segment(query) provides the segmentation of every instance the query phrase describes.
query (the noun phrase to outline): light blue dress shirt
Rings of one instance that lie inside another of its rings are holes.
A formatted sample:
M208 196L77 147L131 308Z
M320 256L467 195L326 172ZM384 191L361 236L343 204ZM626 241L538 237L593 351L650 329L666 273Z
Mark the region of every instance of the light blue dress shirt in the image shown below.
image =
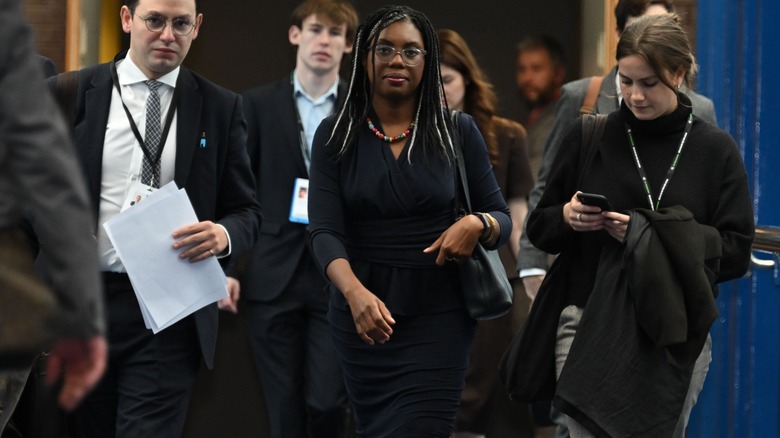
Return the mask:
M314 99L304 91L294 71L293 74L293 80L294 98L299 117L304 130L305 145L301 145L306 162L307 170L309 165L309 159L311 151L311 147L316 130L323 119L331 114L336 103L339 80L337 79L331 87L322 95L316 99Z

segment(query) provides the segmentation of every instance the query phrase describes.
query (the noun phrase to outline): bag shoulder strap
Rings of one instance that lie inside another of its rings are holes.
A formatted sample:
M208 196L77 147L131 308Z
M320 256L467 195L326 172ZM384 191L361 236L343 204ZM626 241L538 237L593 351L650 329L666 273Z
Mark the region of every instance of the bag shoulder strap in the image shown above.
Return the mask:
M580 157L585 157L585 160L580 159L578 173L578 180L577 189L581 186L586 171L590 166L594 158L598 147L598 143L602 136L607 120L607 115L599 114L585 114L582 120L582 134L581 153Z
M77 90L78 86L78 70L59 73L56 79L56 97L68 123L68 127L72 130L74 125L76 116Z
M472 213L465 163L463 156L460 131L460 121L461 111L457 110L452 110L450 114L453 128L453 140L454 154L457 167L456 172L456 176L459 181L460 190L465 201L465 210Z
M590 81L579 113L583 115L588 114L595 114L595 109L599 92L604 78L604 76L593 76Z

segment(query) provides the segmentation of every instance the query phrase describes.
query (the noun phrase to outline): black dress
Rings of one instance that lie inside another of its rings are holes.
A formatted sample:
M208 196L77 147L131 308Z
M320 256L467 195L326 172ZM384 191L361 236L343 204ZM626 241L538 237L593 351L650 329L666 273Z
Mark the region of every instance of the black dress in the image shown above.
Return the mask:
M365 125L361 125L356 145L337 162L334 149L325 146L335 119L329 118L322 123L315 136L312 154L309 211L313 251L323 270L336 258L346 258L363 285L385 303L396 321L390 341L372 346L365 344L358 336L346 301L335 286L330 285L331 305L329 314L335 343L342 362L349 394L356 411L358 434L365 437L400 436L449 436L462 389L469 350L475 323L465 312L456 265L449 263L442 267L435 265L436 254L424 254L423 250L436 240L455 220L455 179L452 162L442 155L423 152L419 143L413 146L410 163L407 153L411 140L396 160L389 145L376 137ZM501 225L500 243L505 243L511 231L511 222L505 202L496 183L483 140L470 116L463 116L461 122L464 153L473 208L477 211L491 212Z

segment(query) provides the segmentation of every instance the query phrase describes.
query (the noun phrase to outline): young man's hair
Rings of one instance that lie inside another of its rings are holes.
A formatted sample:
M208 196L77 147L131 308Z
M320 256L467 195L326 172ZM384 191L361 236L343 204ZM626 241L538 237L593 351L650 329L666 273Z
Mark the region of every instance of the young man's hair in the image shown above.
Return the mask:
M650 6L657 5L665 7L668 13L674 12L673 0L619 0L619 1L615 8L615 17L618 30L621 34L624 30L629 17L638 17L643 15Z
M346 39L348 43L353 44L355 33L358 26L358 15L355 9L349 2L342 0L306 0L297 7L293 12L291 16L291 24L301 29L304 20L311 15L316 15L337 25L346 24Z
M548 35L534 35L523 38L517 45L516 51L518 55L526 51L539 50L546 51L550 57L555 67L560 67L564 66L564 51L562 45L554 38Z

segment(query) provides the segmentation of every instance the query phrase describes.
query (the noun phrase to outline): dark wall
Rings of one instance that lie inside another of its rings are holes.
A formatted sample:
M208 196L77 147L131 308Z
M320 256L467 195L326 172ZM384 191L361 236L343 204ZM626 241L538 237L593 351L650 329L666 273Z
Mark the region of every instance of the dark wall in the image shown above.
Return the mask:
M493 0L481 2L442 0L408 0L405 4L424 12L436 27L452 28L462 34L469 44L494 85L499 96L499 113L510 118L519 118L520 105L516 95L514 81L515 60L514 45L525 35L547 33L559 38L567 52L568 80L579 77L580 2L569 0L548 0L543 2L526 0ZM273 80L289 72L294 64L294 52L287 40L290 13L301 1L276 1L234 0L219 2L201 1L204 15L204 24L186 62L189 67L232 90L239 91ZM357 1L352 2L362 16L389 2L372 0Z

